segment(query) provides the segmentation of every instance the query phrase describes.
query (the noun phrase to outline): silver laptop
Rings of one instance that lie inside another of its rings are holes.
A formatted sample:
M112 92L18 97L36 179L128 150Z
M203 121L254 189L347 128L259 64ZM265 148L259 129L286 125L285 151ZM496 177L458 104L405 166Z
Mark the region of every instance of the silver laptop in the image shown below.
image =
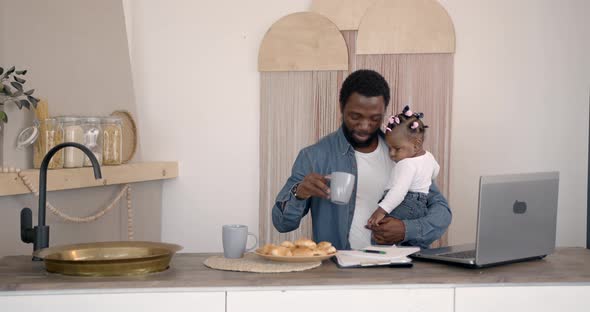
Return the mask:
M542 258L554 251L556 238L556 228L559 176L558 172L535 173L489 176L482 176L480 180L476 244L471 244L423 250L412 256L416 258L453 263L475 268L490 266L532 259Z

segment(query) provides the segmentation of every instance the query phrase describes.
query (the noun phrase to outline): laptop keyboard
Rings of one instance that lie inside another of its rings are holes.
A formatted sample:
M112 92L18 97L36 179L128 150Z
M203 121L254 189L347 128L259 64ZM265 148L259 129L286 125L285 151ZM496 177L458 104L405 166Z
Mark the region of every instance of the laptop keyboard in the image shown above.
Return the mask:
M456 252L444 254L442 256L450 257L453 258L464 259L475 258L475 250L470 250L468 251Z

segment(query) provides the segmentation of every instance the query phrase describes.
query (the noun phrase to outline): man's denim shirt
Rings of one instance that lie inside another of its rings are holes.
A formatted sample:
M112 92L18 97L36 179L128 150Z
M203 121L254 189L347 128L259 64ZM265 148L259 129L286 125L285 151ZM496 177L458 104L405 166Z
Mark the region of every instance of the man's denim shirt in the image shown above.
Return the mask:
M345 138L342 128L328 135L315 144L302 149L299 153L293 166L291 175L277 197L272 212L272 218L275 228L282 233L292 231L299 227L301 220L311 209L313 235L314 241L329 241L338 249L350 249L349 234L355 208L356 188L356 180L351 199L347 205L336 205L325 199L315 197L305 200L299 200L292 195L291 190L296 183L301 182L306 175L313 172L323 175L327 175L334 171L350 172L357 177L357 167L354 149ZM427 248L432 242L441 237L451 221L451 212L447 202L433 182L430 189L427 202L428 212L424 218L409 220L403 220L406 229L404 241L400 244Z

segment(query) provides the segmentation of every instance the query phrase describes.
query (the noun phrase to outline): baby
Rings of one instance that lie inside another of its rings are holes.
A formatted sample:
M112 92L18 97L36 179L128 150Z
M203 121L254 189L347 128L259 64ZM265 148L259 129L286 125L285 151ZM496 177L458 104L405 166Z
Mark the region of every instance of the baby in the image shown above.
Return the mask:
M392 170L387 187L388 191L383 199L379 202L379 206L368 220L367 227L378 226L382 219L388 215L401 220L414 219L425 216L427 211L426 200L432 180L436 178L440 169L439 165L432 154L423 148L424 134L427 126L422 123L423 113L413 113L406 105L402 113L390 117L386 130L385 138L390 151L390 156L396 163Z

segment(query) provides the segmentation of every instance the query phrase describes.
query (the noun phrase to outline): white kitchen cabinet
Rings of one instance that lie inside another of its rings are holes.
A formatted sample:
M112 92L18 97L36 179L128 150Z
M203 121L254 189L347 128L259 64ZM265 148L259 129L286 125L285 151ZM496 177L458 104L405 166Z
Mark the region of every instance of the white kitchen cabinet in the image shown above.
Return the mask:
M130 293L66 294L20 295L0 296L0 311L7 312L18 311L53 311L112 312L146 312L191 311L225 312L225 292L170 292L147 293Z
M541 312L554 312L558 311L577 312L585 312L590 311L590 286L521 286L517 287L458 287L455 291L455 312L471 312L475 311L482 312L524 312L528 311Z
M418 289L414 288L394 289L372 288L356 289L311 290L259 291L227 291L227 312L240 312L244 311L269 312L279 311L283 312L344 311L376 311L380 310L402 312L450 312L454 310L453 298L454 292L452 288L436 288Z

